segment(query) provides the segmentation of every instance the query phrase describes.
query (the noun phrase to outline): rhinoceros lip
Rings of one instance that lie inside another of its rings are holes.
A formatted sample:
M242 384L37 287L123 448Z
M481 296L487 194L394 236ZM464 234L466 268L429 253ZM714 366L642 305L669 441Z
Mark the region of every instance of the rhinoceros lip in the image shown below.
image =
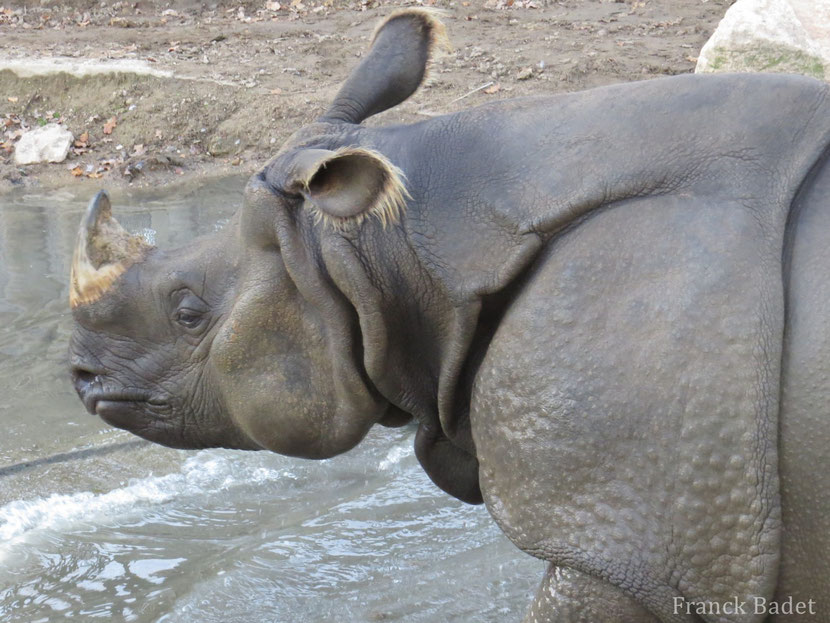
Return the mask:
M90 414L96 414L102 416L101 411L107 409L117 408L121 406L133 405L143 403L158 407L164 404L162 401L156 400L144 393L123 391L119 392L93 392L84 397L83 401Z

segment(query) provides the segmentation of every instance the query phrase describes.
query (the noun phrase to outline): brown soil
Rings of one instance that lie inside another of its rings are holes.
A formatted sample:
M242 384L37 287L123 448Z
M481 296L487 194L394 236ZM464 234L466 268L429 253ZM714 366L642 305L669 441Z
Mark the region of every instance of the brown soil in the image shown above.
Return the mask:
M368 123L410 122L500 98L572 90L692 71L697 54L732 0L425 0L421 3L379 0L315 0L179 2L152 0L123 2L80 0L14 2L14 8L0 6L0 58L67 57L78 59L141 59L160 69L173 71L180 79L117 74L78 78L63 74L22 80L10 71L0 71L0 192L22 186L161 185L194 174L209 175L258 169L291 133L326 109L338 87L366 49L375 23L397 7L421 4L446 10L443 18L456 51L437 59L431 83L402 105L372 119ZM80 140L66 163L14 166L12 155L19 130L60 121Z

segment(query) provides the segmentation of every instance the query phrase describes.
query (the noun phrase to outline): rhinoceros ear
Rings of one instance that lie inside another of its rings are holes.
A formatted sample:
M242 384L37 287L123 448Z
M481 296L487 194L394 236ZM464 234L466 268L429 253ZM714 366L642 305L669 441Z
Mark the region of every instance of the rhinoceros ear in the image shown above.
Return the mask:
M405 9L393 13L376 28L369 53L344 83L331 106L320 120L359 123L370 116L397 105L414 93L425 77L429 63L439 49L451 50L444 25L436 17L437 12L424 9Z
M384 226L398 222L401 217L409 195L405 187L403 172L380 153L365 148L347 147L335 151L316 149L299 150L293 159L289 176L288 190L303 194L310 204L317 220L339 228L352 223L358 224L368 217L377 218Z
M87 211L79 229L71 267L70 284L70 307L74 309L80 305L91 303L101 298L112 285L116 279L132 265L141 259L152 246L145 242L142 237L131 235L112 217L111 206L108 196L104 191L100 191L89 203Z

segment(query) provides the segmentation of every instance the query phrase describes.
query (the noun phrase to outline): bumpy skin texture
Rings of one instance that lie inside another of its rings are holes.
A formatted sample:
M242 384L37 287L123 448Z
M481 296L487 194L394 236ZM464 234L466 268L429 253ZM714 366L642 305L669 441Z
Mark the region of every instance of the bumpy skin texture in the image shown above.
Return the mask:
M523 623L557 623L561 621L572 623L598 623L607 622L644 623L657 623L657 619L629 596L625 595L621 590L605 582L570 569L557 567L551 563L548 568L538 592L530 609L524 618Z
M830 204L830 106L827 86L805 78L774 76L684 76L565 95L505 101L408 126L365 128L363 118L405 99L421 79L434 32L433 18L410 10L381 28L375 45L323 119L297 132L246 189L245 203L223 232L166 255L156 249L130 268L101 300L77 308L72 350L76 384L88 407L115 424L167 445L261 448L309 458L331 456L355 446L371 426L417 420L416 455L436 485L465 502L483 502L515 545L552 563L527 621L760 621L755 611L696 615L676 603L720 603L765 598L816 600L817 620L830 621L828 497L830 330L825 322ZM404 174L408 197L402 219L384 228L393 201L371 201L350 183L367 178L387 190ZM324 211L343 196L355 197L354 219ZM361 151L361 158L337 160L344 147ZM147 401L123 402L138 391ZM201 324L184 330L194 312ZM309 172L308 161L329 163Z
M787 290L788 313L785 333L779 429L780 433L779 453L783 525L782 536L782 554L776 600L782 601L792 596L795 602L816 599L817 620L830 620L830 599L828 585L830 572L830 507L829 484L830 466L830 424L827 414L830 403L830 324L827 320L827 302L830 298L830 282L826 275L830 260L830 165L826 160L813 171L794 205L791 217L789 253L785 255L785 273L788 277ZM785 621L794 619L783 615L778 620Z

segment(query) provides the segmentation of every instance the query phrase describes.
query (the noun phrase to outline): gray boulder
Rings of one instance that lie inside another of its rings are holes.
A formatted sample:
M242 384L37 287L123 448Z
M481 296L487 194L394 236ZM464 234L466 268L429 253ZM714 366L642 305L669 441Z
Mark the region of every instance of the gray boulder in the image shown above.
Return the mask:
M713 35L702 48L698 58L696 72L744 72L751 71L796 73L830 81L830 0L738 0L727 12Z

